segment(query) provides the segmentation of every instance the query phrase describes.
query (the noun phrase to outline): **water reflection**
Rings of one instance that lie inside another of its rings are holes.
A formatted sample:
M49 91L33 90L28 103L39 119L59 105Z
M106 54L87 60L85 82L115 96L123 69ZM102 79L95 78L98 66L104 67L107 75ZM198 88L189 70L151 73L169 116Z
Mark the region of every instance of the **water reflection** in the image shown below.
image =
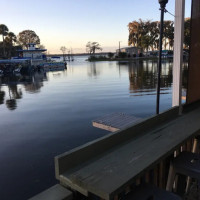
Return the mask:
M26 92L32 93L36 93L40 92L40 89L43 85L43 81L47 81L46 73L37 73L39 72L29 75L7 76L0 77L0 105L3 104L5 104L8 109L11 110L11 111L16 109L17 107L17 100L19 100L23 97L22 86L24 86Z
M90 77L96 77L100 75L101 73L100 68L97 68L96 63L97 62L91 62L89 67L87 69L89 78Z
M4 91L0 91L0 105L3 104L4 104L5 92ZM1 86L0 88L1 90Z
M128 67L129 79L129 89L131 96L155 95L156 95L157 79L157 61L153 60L143 61L138 60L134 62L122 63L118 64L119 68L119 72L122 68ZM161 81L161 94L167 94L171 93L172 79L173 60L165 60L162 62ZM184 63L183 66L183 88L186 89L187 83L187 69L188 63Z
M40 88L43 87L43 81L47 81L47 78L46 73L36 73L31 76L26 76L22 78L24 79L22 79L24 83L25 90L30 93L36 93L40 92Z
M9 83L8 86L9 99L6 100L6 105L9 110L15 110L17 108L17 104L16 99L21 99L22 97L22 93L21 89L18 89L18 86L15 84L13 84Z

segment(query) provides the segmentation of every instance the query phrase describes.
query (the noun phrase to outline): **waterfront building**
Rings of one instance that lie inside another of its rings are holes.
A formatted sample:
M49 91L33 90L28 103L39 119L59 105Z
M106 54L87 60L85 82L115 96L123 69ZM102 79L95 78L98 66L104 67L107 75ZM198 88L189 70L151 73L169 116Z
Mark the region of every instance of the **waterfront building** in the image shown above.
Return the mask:
M123 47L125 48L121 48L116 50L116 54L118 55L120 51L121 52L126 53L128 56L133 57L139 57L137 56L141 53L141 49L140 49L137 47Z

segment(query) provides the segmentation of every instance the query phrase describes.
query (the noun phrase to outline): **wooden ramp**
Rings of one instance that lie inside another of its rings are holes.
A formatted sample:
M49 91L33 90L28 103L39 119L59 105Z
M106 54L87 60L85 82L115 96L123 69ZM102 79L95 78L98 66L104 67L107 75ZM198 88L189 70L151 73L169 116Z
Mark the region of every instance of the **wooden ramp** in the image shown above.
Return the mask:
M140 120L142 119L134 116L131 116L124 113L111 113L113 114L109 114L97 119L92 121L93 126L99 128L113 132L124 129L125 128L129 126L133 125Z

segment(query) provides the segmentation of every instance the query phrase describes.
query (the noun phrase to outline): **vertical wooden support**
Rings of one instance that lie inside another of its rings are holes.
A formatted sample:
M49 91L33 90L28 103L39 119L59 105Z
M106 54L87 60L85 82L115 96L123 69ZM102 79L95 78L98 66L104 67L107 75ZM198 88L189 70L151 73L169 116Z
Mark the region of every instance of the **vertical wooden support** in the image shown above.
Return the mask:
M181 152L186 151L186 144L183 144L181 147Z
M158 166L156 165L153 171L153 175L154 173L153 178L154 176L153 182L155 186L158 186Z
M136 185L140 185L141 181L141 179L139 177L136 181Z
M148 183L150 182L150 171L147 171L145 174L145 182Z
M187 143L187 151L191 152L191 148L192 148L191 144L191 140L188 140Z
M165 181L166 183L165 176L165 161L161 161L160 163L159 170L159 187L163 189L165 188Z
M181 147L179 148L176 150L175 149L172 159L174 156L174 158L178 156L179 155L181 151Z
M118 195L115 195L114 200L119 200Z
M200 70L199 66L200 60L200 44L199 46L200 40L200 36L199 38L200 32L200 0L192 0L192 4L191 23L191 31L190 36L191 34L190 49L189 61L188 72L188 76L187 93L186 102L187 104L200 100L200 92L199 87L200 81L199 76L200 78Z
M184 28L184 22L185 4L185 0L176 0L175 3L175 20L174 43L174 52L173 71L173 89L172 106L179 106L179 114L181 114L182 110L181 104L182 90L182 73L183 53L183 48Z
M172 163L170 166L169 172L168 179L166 187L167 192L168 191L172 191L173 184L175 179L175 173Z

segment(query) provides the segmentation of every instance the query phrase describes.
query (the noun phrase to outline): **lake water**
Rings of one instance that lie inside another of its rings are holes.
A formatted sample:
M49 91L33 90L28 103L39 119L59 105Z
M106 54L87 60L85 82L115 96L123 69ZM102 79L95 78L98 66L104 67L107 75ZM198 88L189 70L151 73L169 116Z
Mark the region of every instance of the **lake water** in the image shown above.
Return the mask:
M144 118L155 114L156 106L156 85L157 61L136 61L131 63L105 62L100 62L90 63L85 61L86 57L75 57L74 62L68 63L68 68L64 71L35 74L31 76L0 77L0 200L24 200L51 186L56 183L54 172L54 156L69 150L80 145L110 133L92 126L92 120L104 115L116 112L121 112ZM162 111L171 107L172 95L172 61L166 60L162 64L162 69L160 110Z

